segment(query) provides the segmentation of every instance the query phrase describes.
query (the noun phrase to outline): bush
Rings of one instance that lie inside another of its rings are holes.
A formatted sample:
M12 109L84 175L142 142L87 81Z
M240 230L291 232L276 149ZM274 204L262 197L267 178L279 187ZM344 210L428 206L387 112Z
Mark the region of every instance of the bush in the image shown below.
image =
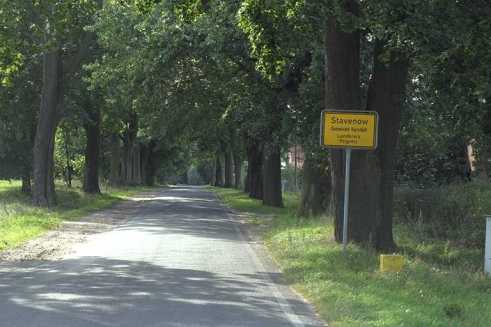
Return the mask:
M395 201L395 217L399 223L411 225L427 236L435 238L444 239L467 246L482 247L484 243L485 214L491 214L491 184L473 182L456 184L426 189L412 189L408 188L396 190Z

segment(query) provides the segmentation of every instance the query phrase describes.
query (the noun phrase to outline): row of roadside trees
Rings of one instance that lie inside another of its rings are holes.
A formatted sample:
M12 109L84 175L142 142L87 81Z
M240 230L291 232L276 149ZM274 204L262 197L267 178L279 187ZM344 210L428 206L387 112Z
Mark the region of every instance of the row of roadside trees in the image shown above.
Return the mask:
M464 145L473 139L479 152L478 162L486 162L489 109L491 89L488 69L490 62L491 5L485 1L378 1L334 0L313 2L293 0L184 0L72 1L40 3L1 4L0 18L5 29L1 31L0 154L3 159L0 174L4 177L22 177L27 188L32 176L34 202L42 206L55 204L54 167L56 136L60 122L70 121L82 126L85 148L84 189L88 192L99 192L100 171L112 184L152 184L159 174L183 174L191 161L195 161L210 183L230 187L239 185L243 163L247 161L245 192L271 206L282 206L281 161L290 143L299 143L305 152L300 214L318 215L333 207L336 239L341 240L344 176L342 151L325 151L318 146L320 112L324 108L343 110L374 110L380 115L379 149L372 152L354 152L353 163L349 236L352 241L370 244L378 249L393 249L392 220L393 189L396 178L407 181L442 164L456 165L449 146L457 140ZM426 179L442 180L436 172ZM417 161L418 156L440 159Z

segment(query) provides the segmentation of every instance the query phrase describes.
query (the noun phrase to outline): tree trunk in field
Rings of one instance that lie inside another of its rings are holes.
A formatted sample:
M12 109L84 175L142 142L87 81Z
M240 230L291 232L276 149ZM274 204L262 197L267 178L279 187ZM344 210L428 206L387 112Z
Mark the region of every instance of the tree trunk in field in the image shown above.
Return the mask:
M241 184L242 172L242 161L239 154L235 153L237 154L234 154L234 188L239 189Z
M263 162L263 150L261 145L257 142L253 142L248 145L247 151L248 163L248 169L246 187L246 192L248 192L250 197L253 198L262 200L263 196L263 168L262 170Z
M83 187L84 193L95 194L100 194L99 179L99 165L100 143L100 110L97 108L87 109L87 111L90 121L86 122L84 126L87 138L85 152L85 170Z
M402 108L408 76L408 59L400 53L391 53L389 62L382 62L380 57L384 50L382 42L377 42L374 55L374 73L369 85L367 110L377 111L379 115L379 141L377 150L372 159L373 160L371 178L374 182L376 199L376 217L372 244L376 249L391 251L396 247L393 237L392 229L393 225L393 197L394 169L397 143L399 138Z
M326 35L327 57L326 98L326 108L338 110L360 110L361 103L360 98L360 35L358 31L344 33L334 17L329 17ZM370 183L365 175L368 167L368 157L366 151L353 151L352 161L350 197L349 226L348 236L350 240L363 243L368 241L371 227L367 228L374 219L370 215ZM344 152L340 150L332 150L330 157L331 164L335 221L335 238L338 242L342 241L344 190ZM345 1L345 10L357 16L359 9L357 2L353 0Z
M222 187L224 186L223 173L222 174L223 168L222 161L219 154L216 155L215 174L215 184L214 186L218 187Z
M281 174L281 150L279 145L275 144L270 144L263 153L264 158L263 161L263 204L268 206L279 207L283 207L282 193Z
M54 182L54 143L56 131L60 117L62 97L62 64L61 51L57 49L43 54L43 85L39 115L34 144L33 153L33 176L34 180L32 196L34 205L38 206L49 207L56 204L56 198Z
M113 133L110 140L110 167L109 184L112 186L119 186L121 183L121 150L119 136Z
M225 161L224 159L225 165L224 170L225 176L224 187L229 188L233 187L233 156L231 151L226 149L225 154Z
M299 216L317 216L326 212L330 202L331 191L330 187L331 181L331 177L329 172L327 159L318 163L311 155L307 154L303 166L303 184L298 213Z

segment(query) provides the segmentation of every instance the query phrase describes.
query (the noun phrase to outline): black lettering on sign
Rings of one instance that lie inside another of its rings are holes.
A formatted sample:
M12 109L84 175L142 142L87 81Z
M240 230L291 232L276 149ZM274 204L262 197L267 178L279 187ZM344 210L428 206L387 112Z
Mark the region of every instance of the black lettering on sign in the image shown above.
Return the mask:
M333 124L352 125L368 125L368 119L361 119L363 118L358 119L344 118L340 118L336 116L332 116L331 119L331 123Z

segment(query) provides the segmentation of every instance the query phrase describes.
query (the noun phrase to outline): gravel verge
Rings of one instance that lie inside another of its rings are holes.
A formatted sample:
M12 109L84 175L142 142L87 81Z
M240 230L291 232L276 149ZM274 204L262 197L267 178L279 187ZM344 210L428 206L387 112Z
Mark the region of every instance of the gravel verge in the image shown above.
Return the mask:
M139 206L138 199L134 198L117 204L108 209L91 214L75 221L65 221L57 229L50 231L15 248L0 252L0 262L41 261L57 261L72 253L76 245L85 242L90 235L108 231L117 226L124 223L134 215Z

